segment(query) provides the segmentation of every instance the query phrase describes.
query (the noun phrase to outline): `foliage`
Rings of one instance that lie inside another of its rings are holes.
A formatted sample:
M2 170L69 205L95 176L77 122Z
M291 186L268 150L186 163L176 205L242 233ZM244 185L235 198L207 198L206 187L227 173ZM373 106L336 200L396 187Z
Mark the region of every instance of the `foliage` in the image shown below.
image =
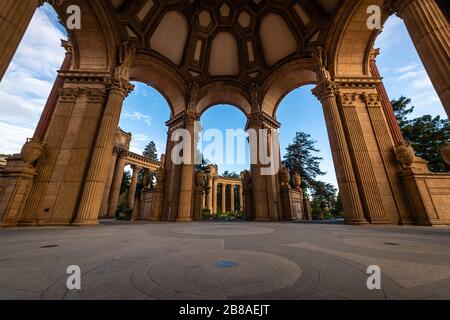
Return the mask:
M197 164L196 166L196 170L199 171L207 171L209 166L211 165L211 162L207 159L202 156L202 162L201 164Z
M132 209L127 205L122 203L118 205L116 212L116 216L118 220L131 220L132 213ZM123 219L120 214L124 214L125 216Z
M321 151L315 147L316 141L312 140L309 134L302 132L297 132L293 141L286 149L287 153L284 157L283 165L290 170L291 173L299 172L302 177L302 188L312 190L316 177L326 174L320 170L320 161L324 159L314 154Z
M316 213L321 214L319 215L326 214L324 215L331 214L336 210L337 196L336 198L337 189L331 184L320 181L313 181L312 195L313 199L311 203L312 211L313 209L313 214Z
M245 214L241 211L232 212L230 211L223 213L216 213L218 214L211 213L208 209L204 209L206 210L203 210L202 218L204 219L213 220L228 220L226 221L235 220L241 220L245 219Z
M430 170L434 172L449 172L450 166L446 164L442 158L440 151L444 144L450 140L450 121L447 119L442 119L438 116L434 117L427 115L409 120L408 117L414 110L414 106L410 106L411 100L402 96L397 100L392 101L394 112L404 136L407 141L410 142L415 151L417 156L421 157L428 161Z
M150 141L145 148L142 154L144 157L151 159L149 160L159 161L158 151L157 150L156 145L154 141ZM141 170L138 175L138 179L136 191L137 194L140 195L144 187L144 180L145 170ZM152 174L150 179L154 180L154 174Z
M123 176L121 185L120 194L122 194L126 192L130 189L131 183L131 172L127 171L125 171Z
M154 141L150 141L145 148L142 155L152 160L157 161L159 160L158 152Z
M224 177L233 178L240 178L240 175L237 173L233 171L234 172L231 172L227 170L227 171L224 172L222 176Z
M337 197L335 206L334 210L334 214L335 216L339 216L343 214L344 210L341 193L339 192L338 196Z

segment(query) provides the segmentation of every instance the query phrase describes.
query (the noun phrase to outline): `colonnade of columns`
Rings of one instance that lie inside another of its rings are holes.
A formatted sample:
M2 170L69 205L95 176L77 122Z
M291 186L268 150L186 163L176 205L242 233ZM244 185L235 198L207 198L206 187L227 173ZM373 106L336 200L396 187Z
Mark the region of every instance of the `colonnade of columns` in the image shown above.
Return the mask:
M218 179L210 178L210 182L209 186L211 186L210 190L206 195L206 204L205 208L209 210L210 212L215 214L219 212L219 186L221 189L221 197L220 212L224 213L228 211L235 212L237 208L236 207L236 195L239 200L239 211L243 211L243 206L244 204L242 187L241 183L222 182ZM230 197L227 197L228 191L229 190Z

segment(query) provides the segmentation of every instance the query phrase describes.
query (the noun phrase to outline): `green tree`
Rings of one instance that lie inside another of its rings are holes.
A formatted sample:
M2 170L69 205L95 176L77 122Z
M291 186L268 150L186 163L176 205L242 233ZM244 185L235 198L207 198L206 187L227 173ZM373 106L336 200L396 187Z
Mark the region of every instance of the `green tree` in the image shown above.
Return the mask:
M211 162L202 155L202 163L196 165L196 170L199 171L207 171L209 167L211 164Z
M336 200L336 204L334 210L334 216L342 214L344 212L344 208L343 206L341 193L339 192Z
M145 148L142 155L152 160L157 161L159 160L158 152L154 141L150 141Z
M227 170L227 171L224 172L222 176L224 177L231 178L240 178L240 175L237 173L233 171L234 172L231 172Z
M120 194L122 194L126 192L130 189L131 183L131 173L130 171L126 171L123 176L121 185Z
M142 155L151 160L155 161L159 161L159 157L156 145L154 141L150 141L146 146L143 151ZM138 177L138 181L136 189L136 192L139 196L144 188L144 180L145 170L141 170L139 173ZM151 175L151 179L153 180L155 176Z
M309 134L302 132L297 132L293 141L286 149L287 153L284 157L283 165L290 170L291 173L298 172L302 177L302 188L311 190L317 177L326 174L320 170L320 161L324 159L315 155L315 154L321 151L316 146L316 141L312 140Z
M417 156L421 157L428 161L430 170L434 172L449 172L450 166L445 163L441 155L440 150L445 143L450 140L450 121L447 119L442 119L438 116L434 117L427 115L409 120L408 117L414 110L414 106L410 106L411 100L402 96L397 100L392 101L394 112L404 136L407 141L410 142L415 151Z
M322 219L324 213L329 213L334 212L336 208L337 198L337 189L331 184L320 181L314 181L312 184L312 199L311 205L314 212L320 215Z

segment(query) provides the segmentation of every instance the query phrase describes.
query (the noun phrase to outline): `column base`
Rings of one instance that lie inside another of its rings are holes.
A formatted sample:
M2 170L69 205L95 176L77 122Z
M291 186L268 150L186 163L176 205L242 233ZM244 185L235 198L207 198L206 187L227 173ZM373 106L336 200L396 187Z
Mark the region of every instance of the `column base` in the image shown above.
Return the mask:
M349 225L369 225L369 224L366 219L345 219L344 224Z
M176 222L191 222L194 220L191 218L178 218L177 217Z
M370 224L377 225L390 225L395 224L391 221L386 219L375 219L370 221Z
M86 220L84 221L76 221L71 224L73 226L77 226L81 227L84 226L88 226L99 225L100 224L98 220Z
M0 224L0 228L15 228L19 225L15 222L4 222Z

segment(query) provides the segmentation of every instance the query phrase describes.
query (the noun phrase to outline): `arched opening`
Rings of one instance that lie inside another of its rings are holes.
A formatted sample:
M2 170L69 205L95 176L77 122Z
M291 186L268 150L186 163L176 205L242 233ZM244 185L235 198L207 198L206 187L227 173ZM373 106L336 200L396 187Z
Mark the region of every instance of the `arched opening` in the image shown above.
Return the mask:
M277 121L281 123L279 134L281 157L284 165L289 169L291 174L299 172L302 176L302 188L311 208L314 219L335 218L341 218L343 213L341 207L335 207L338 200L338 185L325 121L322 104L312 95L311 91L316 85L305 85L288 93L281 101L275 112ZM301 115L293 118L293 115Z
M125 100L123 106L107 182L104 195L102 208L100 212L100 218L116 218L120 220L136 220L143 219L142 199L148 194L154 191L156 171L162 166L163 155L166 151L167 141L167 130L166 123L170 118L171 112L166 99L159 91L141 82L133 82L134 90Z
M241 107L229 105L212 105L202 110L201 119L201 128L202 130L197 149L201 156L202 164L197 166L197 172L204 170L206 174L208 183L206 184L204 197L202 200L203 214L203 218L215 218L231 220L245 218L244 207L244 199L243 188L241 180L241 173L250 169L250 149L248 141L248 136L245 130L247 122L247 117Z

